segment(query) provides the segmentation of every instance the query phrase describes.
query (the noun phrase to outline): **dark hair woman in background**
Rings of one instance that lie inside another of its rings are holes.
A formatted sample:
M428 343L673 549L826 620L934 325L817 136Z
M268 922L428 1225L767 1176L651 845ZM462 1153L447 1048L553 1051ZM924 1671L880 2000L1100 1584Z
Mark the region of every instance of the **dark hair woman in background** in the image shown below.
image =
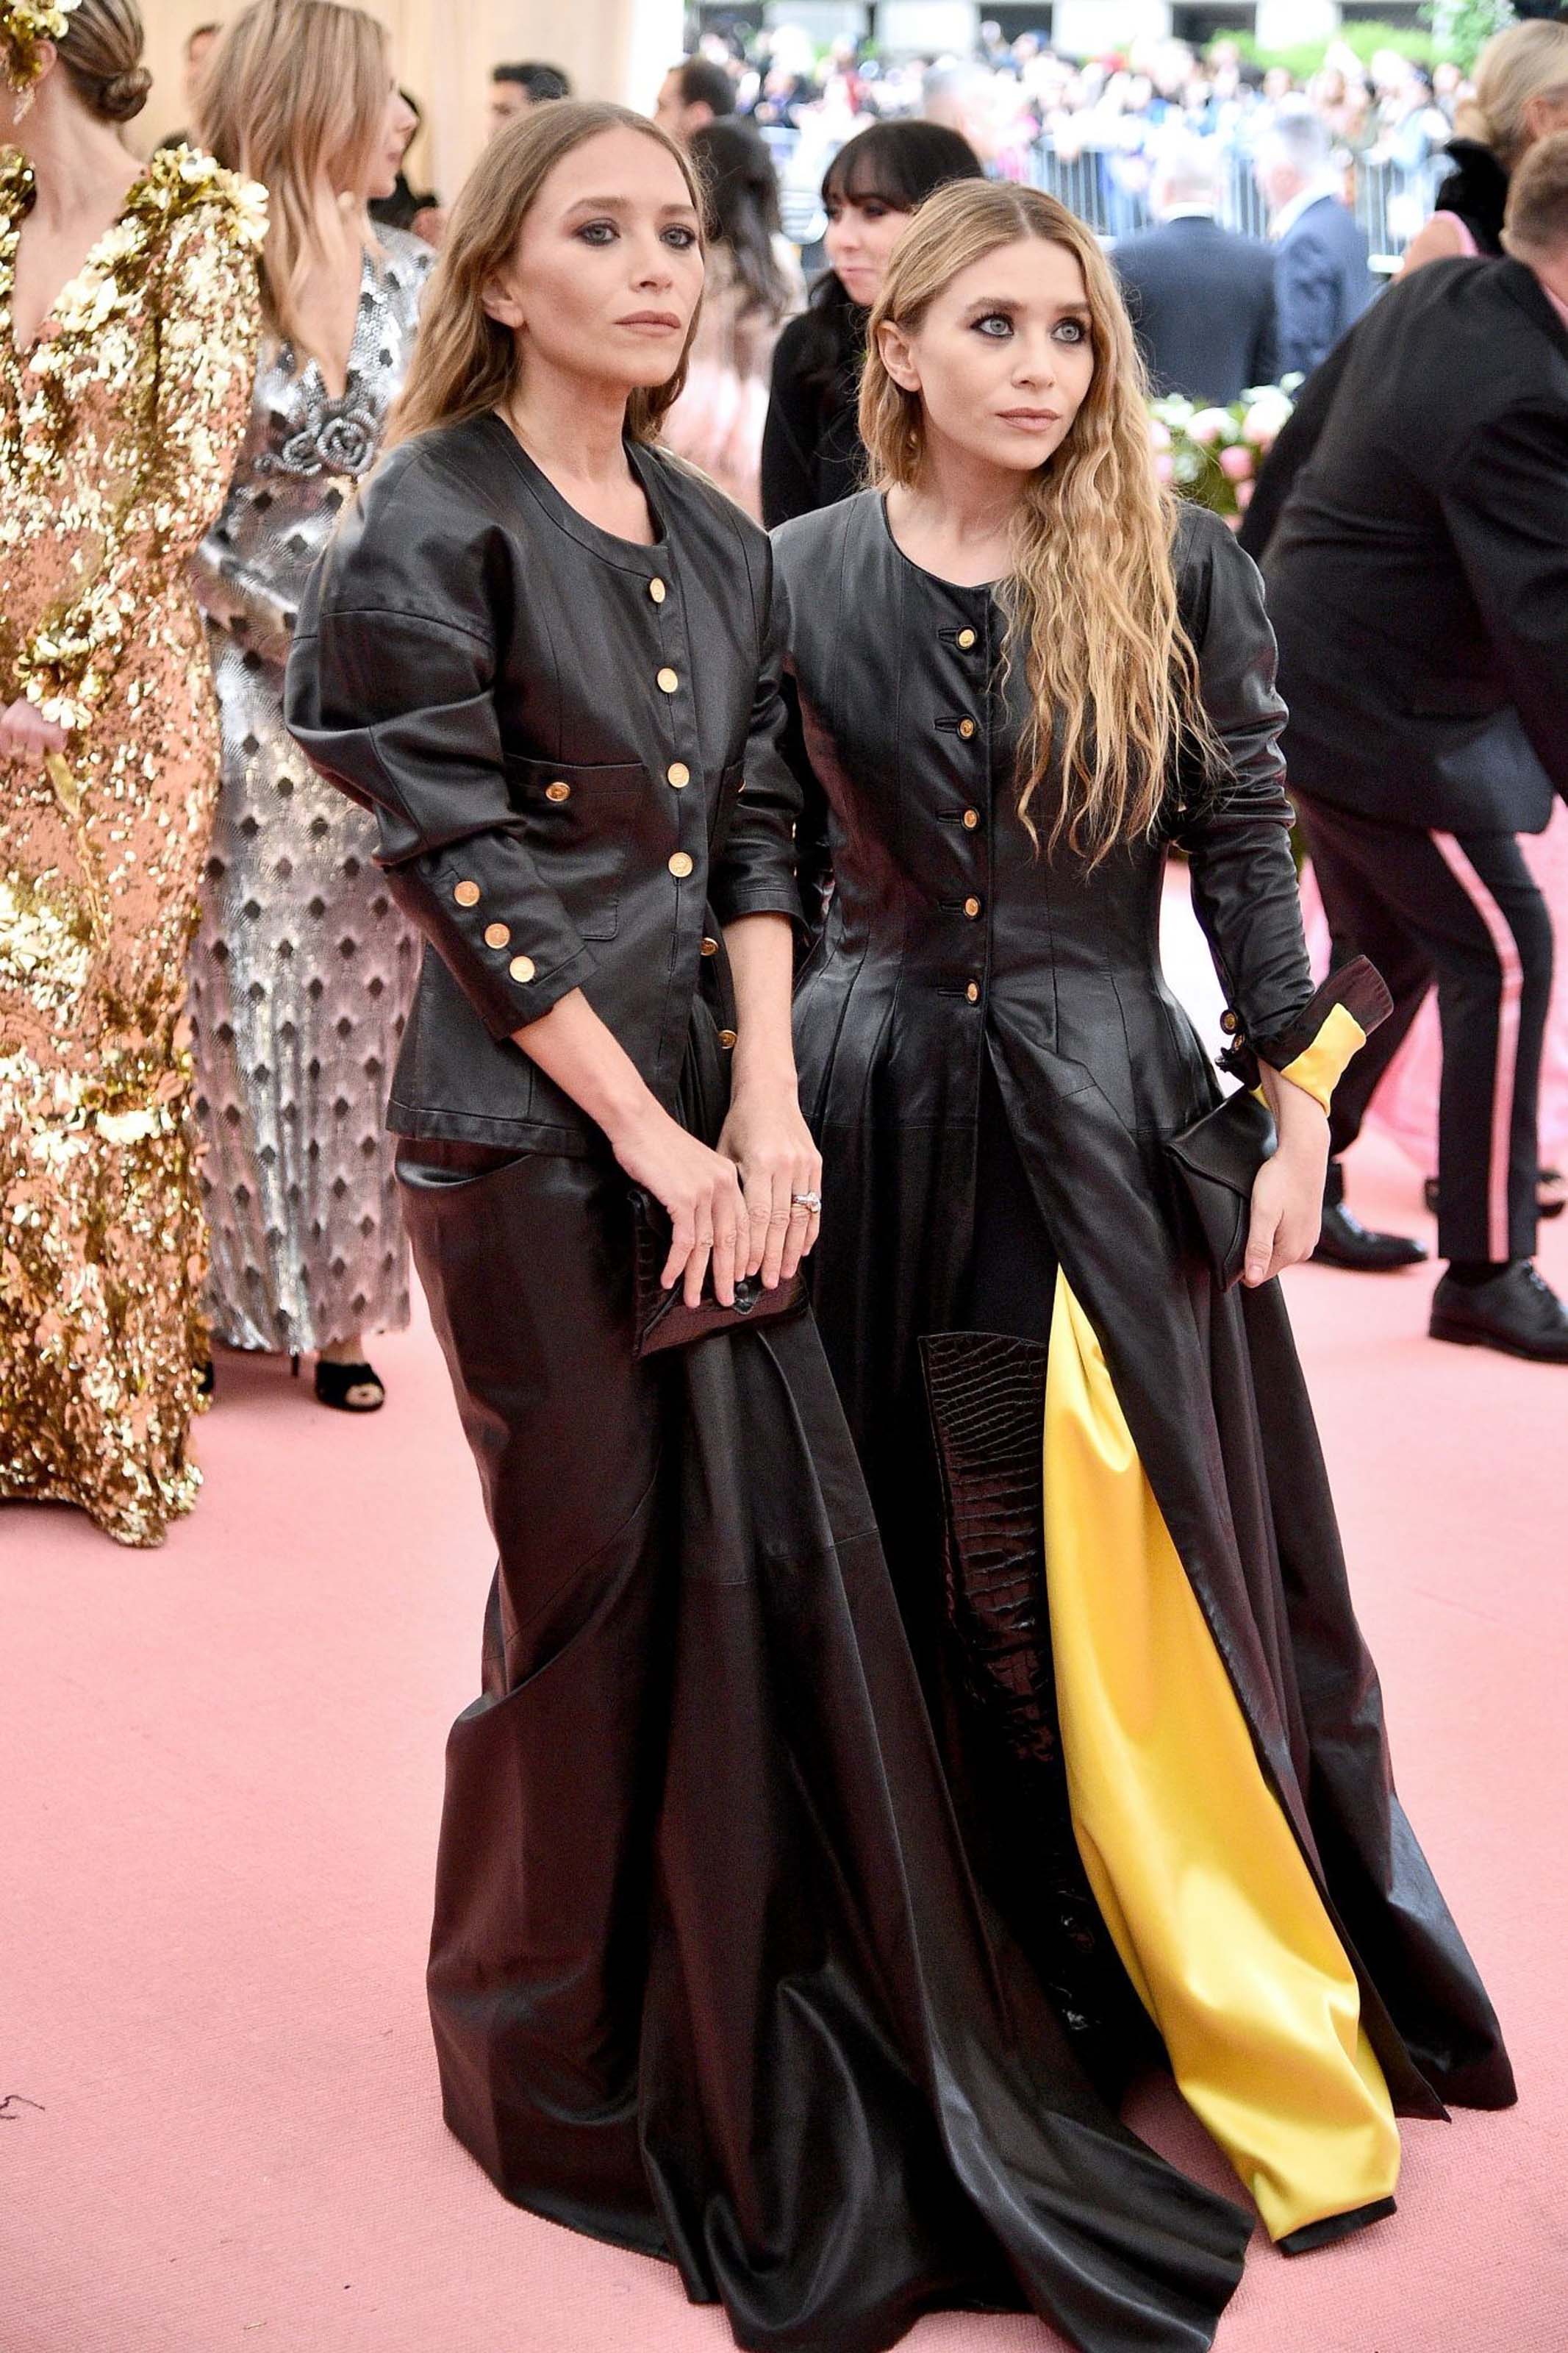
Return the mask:
M387 885L427 936L423 980L393 1094L410 1232L484 1488L500 1557L486 1622L483 1689L451 1732L429 1984L448 2123L509 2198L564 2224L676 2263L693 2299L721 2302L752 2353L879 2353L933 2305L1038 2309L1086 2353L1200 2353L1239 2272L1247 2217L1173 2170L1094 2105L1051 2010L974 1897L848 1434L809 1317L751 1324L651 1357L637 1354L631 1182L670 1211L677 1240L664 1271L695 1300L710 1254L719 1299L750 1269L788 1270L815 1235L819 1165L797 1103L789 1008L797 787L782 760L782 659L767 540L726 499L654 444L679 377L703 280L698 191L679 150L644 118L562 100L496 136L458 199L402 413L404 438L345 519L309 590L289 670L289 722L322 768L377 812Z
M981 160L959 132L921 121L901 120L875 125L847 142L831 163L821 185L828 221L825 242L829 263L803 316L790 322L778 339L761 460L762 516L769 528L849 495L862 486L866 460L858 422L858 378L868 310L877 298L889 256L908 216L935 189L950 182L984 176Z
M760 515L759 468L773 353L783 321L804 305L805 287L795 250L782 232L776 173L765 142L749 124L722 116L696 129L687 149L705 198L708 235L702 308L689 354L685 386L665 417L661 437L671 449L700 466L753 517Z

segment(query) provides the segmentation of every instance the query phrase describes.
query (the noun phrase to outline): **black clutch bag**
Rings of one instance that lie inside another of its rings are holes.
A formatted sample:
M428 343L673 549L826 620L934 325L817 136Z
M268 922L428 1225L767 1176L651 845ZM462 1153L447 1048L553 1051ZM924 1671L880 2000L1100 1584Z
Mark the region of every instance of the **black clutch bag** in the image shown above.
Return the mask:
M666 1349L686 1346L719 1332L773 1323L802 1311L807 1300L804 1277L799 1271L769 1292L757 1275L737 1282L733 1305L724 1306L712 1293L711 1265L706 1274L702 1297L696 1308L687 1306L681 1284L666 1290L659 1280L670 1246L671 1224L661 1205L639 1187L629 1192L633 1222L636 1355L641 1358Z
M1242 1273L1250 1223L1252 1188L1258 1171L1278 1147L1275 1119L1265 1103L1245 1086L1166 1143L1165 1150L1189 1201L1216 1280L1223 1290L1232 1288Z

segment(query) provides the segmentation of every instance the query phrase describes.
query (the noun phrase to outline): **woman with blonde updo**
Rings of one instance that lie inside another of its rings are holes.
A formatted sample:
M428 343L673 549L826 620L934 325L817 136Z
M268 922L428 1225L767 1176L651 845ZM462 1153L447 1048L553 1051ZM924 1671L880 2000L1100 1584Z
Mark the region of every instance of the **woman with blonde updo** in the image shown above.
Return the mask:
M223 511L199 549L195 585L206 618L223 724L223 781L203 923L191 966L199 1110L210 1146L202 1171L213 1251L208 1302L216 1338L229 1348L315 1356L315 1397L343 1412L376 1410L384 1392L365 1355L365 1335L408 1323L408 1259L383 1127L386 1092L415 982L416 938L372 866L367 820L313 776L282 727L283 668L303 586L343 507L376 459L387 415L407 375L432 251L420 238L369 221L367 201L391 193L415 117L395 84L384 30L365 10L328 0L255 0L231 25L204 75L202 124L216 154L268 187L274 223L263 269L267 327L246 438Z
M260 192L185 147L139 164L122 137L150 88L135 0L0 0L0 1496L73 1503L124 1544L153 1545L195 1496L186 1440L205 1346L199 1313L205 1248L186 1103L192 1070L183 1017L186 958L216 793L217 725L202 630L185 575L190 554L217 509L243 427L260 317L256 256L266 225Z
M1400 2153L1394 2116L1513 2096L1489 2001L1392 1793L1377 1683L1351 1609L1331 1504L1276 1275L1310 1253L1319 1227L1332 1082L1388 1001L1364 961L1314 992L1303 944L1278 739L1283 718L1258 575L1215 515L1173 501L1153 475L1141 368L1115 280L1092 233L1052 198L1027 189L959 182L929 197L898 240L870 319L859 416L874 487L773 534L814 794L798 829L819 936L795 999L801 1095L826 1170L812 1294L982 1867L1098 2073L1114 2080L1154 2033L1189 2104L1226 2150L1276 2242L1297 2253L1389 2214ZM1229 1065L1266 1098L1276 1136L1197 1129L1221 1100L1213 1072L1158 964L1162 878L1172 844L1188 857L1194 903L1228 995ZM1173 1139L1230 1215L1201 1221Z
M1456 135L1447 149L1454 168L1437 189L1435 214L1406 250L1402 275L1437 259L1479 254L1496 258L1502 254L1501 234L1510 176L1532 145L1553 132L1568 128L1568 22L1532 19L1510 26L1484 45L1473 75L1473 95L1460 103L1455 116Z

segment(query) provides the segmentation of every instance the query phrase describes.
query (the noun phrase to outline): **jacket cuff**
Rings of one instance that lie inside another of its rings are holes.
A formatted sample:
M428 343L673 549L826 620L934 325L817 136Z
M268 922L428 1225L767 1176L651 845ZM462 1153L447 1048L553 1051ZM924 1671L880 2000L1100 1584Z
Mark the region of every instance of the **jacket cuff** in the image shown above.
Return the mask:
M1338 1080L1369 1035L1392 1011L1392 999L1384 981L1368 959L1359 956L1330 976L1286 1028L1267 1038L1242 1038L1235 1013L1226 1015L1225 1024L1234 1042L1220 1058L1221 1065L1250 1085L1257 1084L1261 1061L1309 1093L1328 1112Z
M571 925L508 893L503 883L480 878L481 858L458 855L426 859L384 870L390 892L442 957L493 1038L500 1041L545 1015L559 999L587 980L596 968L595 958Z
M761 913L775 913L787 917L797 931L805 931L799 886L793 877L776 881L757 880L727 882L719 875L710 877L710 902L717 921L724 926L744 916Z

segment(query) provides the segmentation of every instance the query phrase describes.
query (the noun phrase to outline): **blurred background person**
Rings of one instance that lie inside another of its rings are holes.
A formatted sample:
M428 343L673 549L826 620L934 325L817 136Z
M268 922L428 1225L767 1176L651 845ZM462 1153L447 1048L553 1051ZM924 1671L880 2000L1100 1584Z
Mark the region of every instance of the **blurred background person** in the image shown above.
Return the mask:
M667 71L658 91L652 119L680 145L687 146L697 130L735 111L736 84L723 66L701 55L683 58Z
M764 141L753 128L729 116L698 126L687 144L707 209L707 266L699 323L689 349L686 384L664 419L661 438L674 451L697 464L752 516L760 518L760 462L773 352L784 320L803 308L806 293L797 257L782 231L776 174Z
M1442 1034L1439 1249L1448 1266L1432 1302L1432 1335L1537 1360L1568 1363L1568 1310L1533 1269L1538 1182L1537 1090L1554 955L1551 916L1518 839L1544 830L1568 785L1568 132L1538 143L1511 180L1502 260L1434 263L1394 287L1350 338L1331 407L1266 552L1266 574L1289 716L1285 754L1339 959L1368 954L1389 981L1395 1009L1333 1098L1330 1194L1380 1080L1435 976Z
M386 417L408 368L430 249L397 229L372 230L365 206L393 190L410 117L392 78L384 31L365 11L331 0L258 0L235 20L208 71L203 126L216 153L268 187L274 225L263 268L267 327L247 436L221 515L201 546L195 578L206 619L223 724L222 790L203 921L191 967L200 1110L209 1144L203 1174L213 1253L208 1303L216 1337L228 1347L316 1355L316 1397L347 1411L374 1410L384 1393L364 1354L364 1335L408 1322L408 1259L383 1124L387 1086L416 975L416 943L372 862L370 820L315 776L282 726L282 673L302 588L344 502L375 460Z
M1568 22L1535 20L1512 26L1489 41L1476 62L1473 94L1456 108L1455 134L1446 152L1452 168L1436 190L1435 213L1407 249L1404 266L1407 270L1432 259L1477 253L1495 257L1502 252L1501 235L1510 175L1530 149L1543 136L1568 128Z
M862 487L865 459L858 421L858 382L868 313L880 288L889 257L908 217L932 190L956 179L984 177L980 158L957 132L935 124L904 120L875 124L846 143L829 164L820 193L828 221L824 240L828 267L817 282L805 313L785 324L776 344L761 460L762 518L769 527L833 502Z
M394 187L389 196L373 198L367 208L372 221L379 226L408 232L438 248L445 234L447 213L434 192L416 193L409 182L406 170L408 155L423 127L423 111L415 97L405 90L399 92L406 118L403 152Z
M489 131L491 136L536 106L571 97L570 78L559 68L542 62L500 63L491 69L489 108Z
M186 1440L205 1346L199 1305L205 1251L191 1120L185 967L216 795L218 726L200 625L185 571L192 549L217 511L244 424L260 319L255 254L265 227L260 197L205 159L161 152L142 166L123 142L151 86L135 0L78 0L57 42L0 8L0 1497L74 1504L122 1544L153 1546L195 1499Z
M198 119L201 84L208 60L222 31L222 25L215 20L198 25L186 37L184 53L183 87L187 126ZM188 127L172 132L158 143L161 147L171 148L192 142L195 133Z
M1214 404L1229 404L1245 389L1276 380L1275 255L1263 242L1235 234L1219 226L1221 154L1215 143L1184 132L1168 136L1157 150L1149 198L1158 226L1120 242L1111 255L1155 394L1179 394Z
M1281 374L1310 374L1367 307L1374 291L1369 267L1367 239L1345 203L1327 125L1309 103L1293 99L1277 109L1258 146L1256 167L1259 188L1269 208L1271 234L1275 242L1278 356Z

